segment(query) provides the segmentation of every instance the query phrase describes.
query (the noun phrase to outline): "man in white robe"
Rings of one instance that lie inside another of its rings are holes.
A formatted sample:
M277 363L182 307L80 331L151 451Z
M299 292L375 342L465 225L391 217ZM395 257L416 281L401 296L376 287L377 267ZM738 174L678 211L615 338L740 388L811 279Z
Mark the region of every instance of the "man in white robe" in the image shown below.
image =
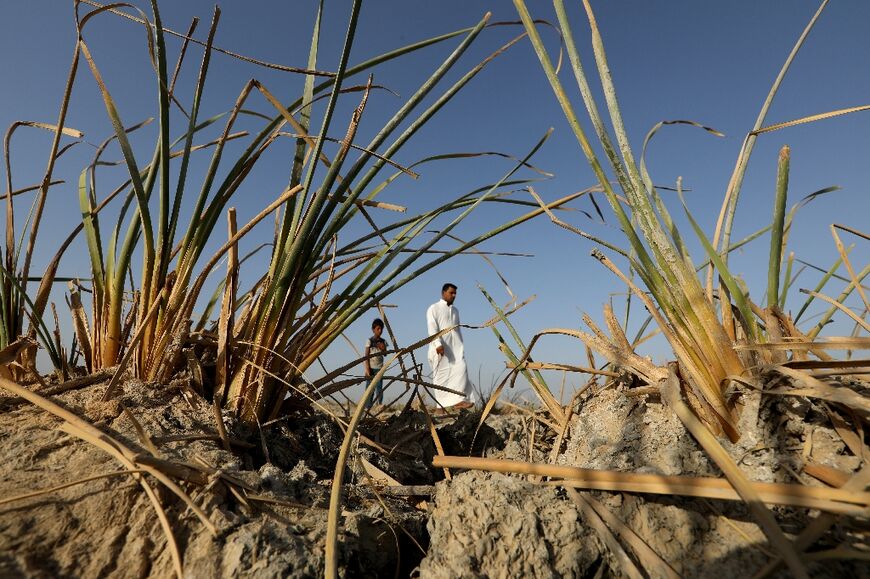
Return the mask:
M429 343L428 360L433 373L432 383L439 386L461 393L457 394L441 390L432 389L430 393L441 407L459 409L469 408L474 405L475 397L471 382L468 378L461 331L459 327L460 321L458 309L453 305L458 288L453 284L447 282L442 288L441 300L430 306L426 314L428 332L430 336L450 327L455 328Z

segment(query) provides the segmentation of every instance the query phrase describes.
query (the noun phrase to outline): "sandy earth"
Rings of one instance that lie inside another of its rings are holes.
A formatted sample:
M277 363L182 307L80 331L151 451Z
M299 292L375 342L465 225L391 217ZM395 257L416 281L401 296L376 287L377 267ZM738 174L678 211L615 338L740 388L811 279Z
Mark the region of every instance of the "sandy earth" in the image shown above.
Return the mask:
M396 497L366 482L358 467L348 472L340 546L341 575L348 577L619 577L619 564L562 489L535 484L522 476L456 471L451 482L430 465L435 449L423 414L412 411L362 424L366 436L392 450L387 456L361 443L354 452L404 485L435 485L434 495L423 505L420 497ZM216 435L215 420L209 405L187 403L176 386L128 383L118 401L99 403L105 383L58 395L55 400L131 447L149 453L124 408L139 422L164 459L208 464L249 489L258 500L243 500L219 476L206 485L185 485L218 530L213 538L191 511L164 489L159 493L183 553L186 577L321 577L329 491L342 431L320 415L295 416L263 428L262 436L228 424L231 436L247 443L228 453L214 440L165 441L168 436ZM173 568L164 533L147 498L130 474L122 474L0 506L0 577L169 577ZM684 577L739 577L762 566L770 556L763 535L744 506L739 503L592 491L592 495L629 526ZM575 417L556 463L631 472L720 476L717 470L674 415L654 397L632 396L611 387L586 400ZM58 429L62 422L28 403L12 405L0 397L0 499L122 469L110 455ZM729 450L753 480L817 483L798 472L812 432L811 458L851 473L860 465L812 404L773 400L761 408L758 429ZM467 412L439 423L439 436L447 453L547 462L554 435L526 414L492 415L474 438L479 415ZM809 568L815 576L867 576L866 568L853 563L829 561ZM787 532L800 531L808 522L807 510L775 508L778 520ZM837 525L820 544L830 548L867 530L854 523Z
M592 577L603 567L603 576L619 576L617 562L562 490L495 473L467 472L456 477L451 484L439 483L429 527L431 545L429 554L421 565L421 578L472 577ZM771 552L759 527L743 503L627 493L589 492L645 540L647 544L684 577L747 577L767 563ZM609 389L599 393L586 402L572 422L567 442L556 463L581 467L671 475L722 476L673 413L655 397L626 396L624 391ZM852 473L861 461L849 453L836 433L827 426L820 409L806 403L795 409L793 401L775 401L762 407L758 429L737 445L727 445L732 456L743 457L740 463L748 477L757 481L794 483L808 434L812 431L811 459ZM493 457L546 462L551 444L531 449L515 422L497 416L492 425L510 441L503 450L489 451ZM809 565L810 572L817 577L868 577L870 570L859 562L826 561ZM809 523L808 510L774 507L776 518L787 533L799 532ZM836 527L817 546L832 548L848 537L866 542L866 521L854 528L847 523ZM820 482L801 474L801 483L821 486Z
M160 437L217 433L211 409L204 403L191 408L174 388L128 384L121 399L107 403L97 402L105 384L58 396L59 401L129 446L143 449L131 420L121 411L124 405L154 441L162 457L182 461L203 461L228 473L273 502L249 501L247 507L221 482L203 488L190 485L192 495L219 530L213 538L197 518L168 492L160 492L184 557L184 575L191 577L314 577L322 575L329 486L342 433L331 423L318 417L300 417L291 428L282 423L263 430L272 463L266 463L260 448L243 448L237 453L226 452L213 440L162 442ZM128 474L89 482L42 496L0 506L0 577L171 577L172 563L161 527L140 486ZM28 403L0 412L0 499L122 469L108 454L58 429L62 422ZM405 577L423 554L410 537L425 545L425 514L405 499L386 496L378 500L368 485L354 484L347 488L340 556L345 576L392 576L398 569ZM417 552L416 560L406 553Z

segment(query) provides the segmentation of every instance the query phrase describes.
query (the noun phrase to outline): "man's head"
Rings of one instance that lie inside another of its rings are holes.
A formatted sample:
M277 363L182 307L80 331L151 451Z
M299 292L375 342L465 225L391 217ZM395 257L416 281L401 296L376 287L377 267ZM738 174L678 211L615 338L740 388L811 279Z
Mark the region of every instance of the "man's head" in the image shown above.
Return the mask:
M380 337L383 331L384 327L384 322L380 318L376 318L372 323L371 328L373 333L375 337Z
M448 305L452 305L456 297L457 291L457 286L451 283L445 283L442 287L441 297Z

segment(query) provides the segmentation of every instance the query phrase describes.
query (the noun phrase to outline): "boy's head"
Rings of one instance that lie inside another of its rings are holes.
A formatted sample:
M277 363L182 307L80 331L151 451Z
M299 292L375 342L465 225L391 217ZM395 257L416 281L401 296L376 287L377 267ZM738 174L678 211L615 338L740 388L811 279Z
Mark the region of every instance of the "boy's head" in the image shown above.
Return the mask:
M382 333L384 328L384 322L380 318L376 318L372 323L371 328L375 336L379 337Z

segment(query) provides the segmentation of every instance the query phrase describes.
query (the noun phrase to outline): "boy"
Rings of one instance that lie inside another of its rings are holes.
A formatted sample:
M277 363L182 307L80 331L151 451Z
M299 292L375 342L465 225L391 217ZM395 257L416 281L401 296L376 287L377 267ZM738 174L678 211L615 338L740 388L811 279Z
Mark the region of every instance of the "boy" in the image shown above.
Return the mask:
M381 336L385 325L381 319L377 318L372 323L371 327L373 335L366 340L364 367L365 375L369 380L383 368L384 359L384 353L386 350L386 342ZM366 409L369 409L374 403L383 404L383 398L382 379L378 379L371 396L365 403Z

